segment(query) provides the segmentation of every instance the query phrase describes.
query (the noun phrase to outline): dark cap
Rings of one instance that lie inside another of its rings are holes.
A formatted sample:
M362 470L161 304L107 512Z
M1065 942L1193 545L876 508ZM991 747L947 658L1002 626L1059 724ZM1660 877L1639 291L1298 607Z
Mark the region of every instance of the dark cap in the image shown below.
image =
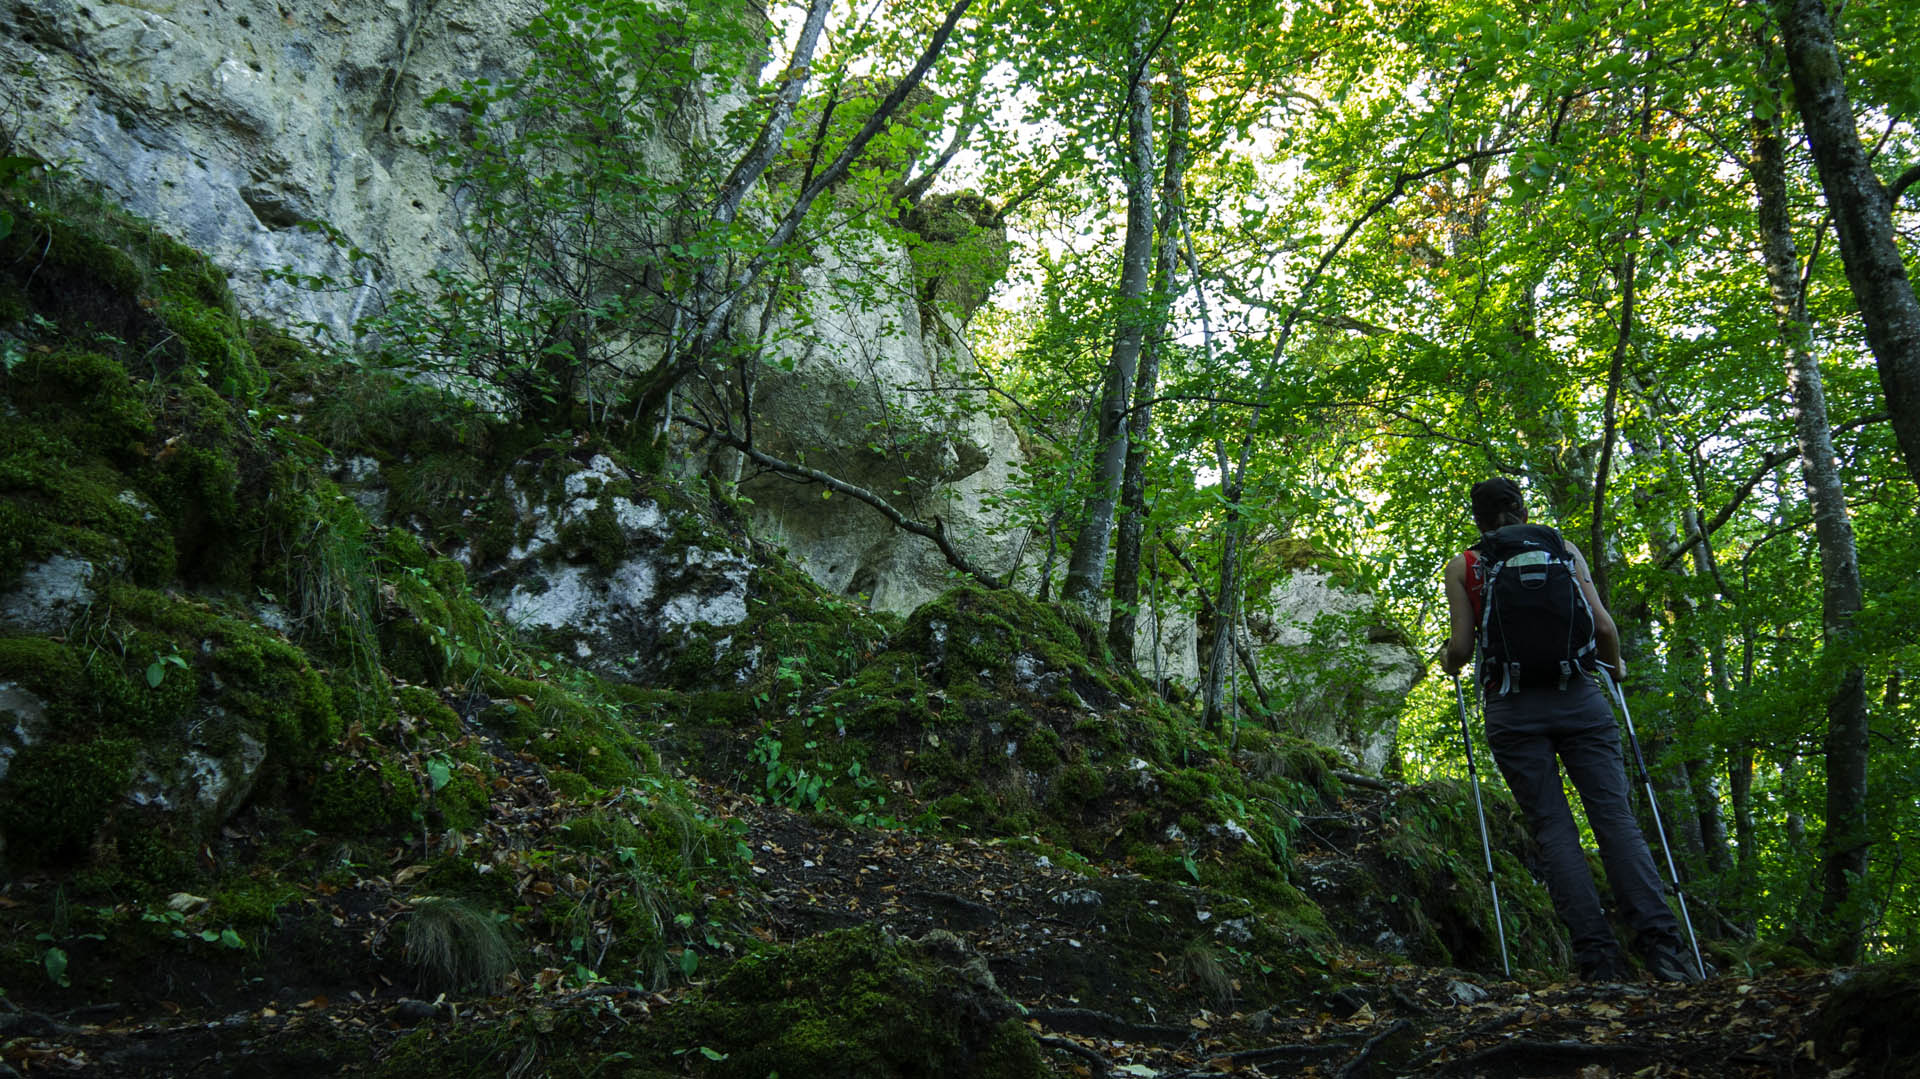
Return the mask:
M1475 484L1471 490L1471 508L1476 524L1484 531L1496 526L1501 514L1507 512L1520 512L1524 507L1524 497L1518 486L1511 480L1504 477L1496 477Z

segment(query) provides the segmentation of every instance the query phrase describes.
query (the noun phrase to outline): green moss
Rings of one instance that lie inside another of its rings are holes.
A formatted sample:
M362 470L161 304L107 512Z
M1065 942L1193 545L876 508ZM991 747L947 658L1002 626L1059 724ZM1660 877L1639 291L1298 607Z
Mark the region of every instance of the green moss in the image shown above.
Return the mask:
M423 686L407 685L399 688L395 695L400 711L423 724L435 735L445 738L457 737L461 728L461 722L458 715L433 691Z
M82 685L84 668L80 654L66 642L39 637L0 637L0 680L18 682L42 698L56 701L68 697L76 686Z
M469 831L485 818L489 807L488 792L481 779L457 770L441 788L431 792L429 806L444 827Z
M283 882L269 878L245 880L215 893L208 916L209 921L248 934L271 928L277 920L281 908L299 897L298 890Z
M7 382L11 397L31 419L50 425L84 452L101 454L117 460L126 460L146 443L155 431L155 415L120 362L93 350L58 349L45 353L31 352L11 373Z
M137 580L156 580L173 572L174 552L170 530L157 524L146 502L121 473L106 462L90 457L71 439L39 424L0 424L0 504L19 529L5 541L13 552L0 567L0 574L10 581L27 564L55 554L73 555L105 568L123 568Z
M364 759L340 757L329 762L314 784L310 802L310 818L316 828L340 835L388 835L409 832L423 808L418 782L403 763L377 747L368 747Z
M236 623L225 622L218 640L227 646L214 652L211 664L229 680L222 698L228 711L264 725L267 748L285 762L309 764L338 738L342 728L326 683L297 648Z
M185 367L206 384L228 397L245 398L257 395L261 386L261 375L242 328L230 311L214 307L196 296L172 295L157 304L158 314L183 346Z
M619 522L614 508L612 495L602 492L587 513L568 524L559 537L561 542L570 552L584 556L603 571L611 572L628 556L626 534Z
M1085 762L1081 761L1068 766L1061 772L1056 789L1070 802L1091 802L1101 797L1106 792L1106 783L1103 773Z
M1062 752L1062 739L1049 727L1039 726L1031 729L1020 740L1019 756L1023 765L1032 770L1049 770L1059 765Z
M556 685L513 677L491 670L484 672L489 692L496 702L481 715L481 722L501 732L516 747L530 752L546 766L571 771L602 787L622 786L659 767L651 748L623 723L618 708L592 704Z
M21 749L13 760L5 786L0 788L0 826L7 839L9 856L34 865L74 857L86 850L131 779L140 752L137 742L123 738L101 738L82 743L39 742Z

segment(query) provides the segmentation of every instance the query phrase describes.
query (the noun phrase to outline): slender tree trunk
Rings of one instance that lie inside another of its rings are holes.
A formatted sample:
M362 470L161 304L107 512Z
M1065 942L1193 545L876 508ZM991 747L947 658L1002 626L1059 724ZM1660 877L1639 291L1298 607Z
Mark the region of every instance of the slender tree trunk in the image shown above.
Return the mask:
M1154 230L1152 109L1148 50L1152 41L1152 26L1143 16L1137 24L1128 65L1128 145L1124 166L1128 208L1116 312L1115 333L1101 401L1091 495L1086 500L1084 520L1071 551L1061 598L1090 612L1097 606L1105 574L1118 492L1127 456L1129 399L1147 330Z
M1179 228L1189 112L1185 84L1178 66L1170 63L1168 143L1162 178L1159 245L1154 272L1153 315L1134 384L1128 428L1128 445L1121 487L1121 509L1116 530L1112 607L1107 641L1117 661L1132 666L1134 662L1141 556L1146 520L1145 461L1152 422L1151 399L1156 391L1161 357L1166 348L1164 332L1174 284L1180 232Z
M1776 8L1797 102L1834 223L1849 284L1862 315L1868 344L1874 355L1892 424L1910 476L1920 483L1920 304L1895 241L1889 194L1873 170L1860 139L1846 91L1832 23L1824 0L1780 0Z
M1689 765L1694 769L1695 810L1700 820L1707 867L1716 874L1723 874L1733 867L1732 853L1729 849L1726 825L1722 815L1719 784L1706 760ZM1723 708L1730 699L1725 667L1725 635L1716 628L1705 640L1707 671L1715 710ZM1703 536L1692 551L1696 575L1707 580L1720 581L1710 539L1705 535L1699 511L1688 510L1683 529ZM1714 603L1723 603L1724 590L1716 588Z
M1210 648L1203 699L1202 725L1209 728L1226 726L1226 680L1232 661L1232 649L1237 642L1241 588L1239 578L1241 515L1239 486L1222 478L1229 488L1224 493L1227 508L1223 530L1215 612L1215 630Z
M1788 375L1803 478L1814 512L1815 534L1820 555L1824 648L1845 651L1853 635L1852 620L1863 604L1855 541L1831 439L1820 369L1811 351L1796 249L1791 233L1783 149L1776 119L1755 117L1751 171L1756 187L1761 238L1771 299L1789 362ZM1820 913L1842 962L1856 957L1865 923L1857 904L1848 902L1867 871L1866 769L1868 754L1868 718L1864 673L1857 665L1843 669L1828 701L1825 747L1827 776L1826 823L1822 848Z
M1751 744L1743 742L1730 753L1728 763L1729 792L1734 823L1738 881L1737 920L1742 927L1751 931L1756 923L1754 915L1758 884L1757 835L1753 813L1752 788L1754 773L1754 753Z

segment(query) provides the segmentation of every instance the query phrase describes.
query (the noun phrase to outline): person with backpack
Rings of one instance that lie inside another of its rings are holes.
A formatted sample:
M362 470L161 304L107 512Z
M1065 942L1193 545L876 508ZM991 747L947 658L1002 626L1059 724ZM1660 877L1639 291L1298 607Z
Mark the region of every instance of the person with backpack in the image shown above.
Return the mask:
M1594 675L1599 664L1624 679L1617 628L1596 592L1582 552L1552 528L1529 524L1524 498L1513 481L1496 477L1473 485L1470 505L1481 539L1445 566L1444 581L1452 628L1441 657L1443 668L1455 677L1479 649L1476 681L1482 688L1487 741L1540 849L1541 870L1557 914L1570 932L1578 973L1583 981L1621 981L1632 977L1631 968L1609 929L1560 777L1563 765L1581 798L1619 909L1635 934L1634 949L1653 978L1686 983L1699 980L1680 954L1678 921L1667 905L1651 852L1629 806L1627 774L1611 704Z

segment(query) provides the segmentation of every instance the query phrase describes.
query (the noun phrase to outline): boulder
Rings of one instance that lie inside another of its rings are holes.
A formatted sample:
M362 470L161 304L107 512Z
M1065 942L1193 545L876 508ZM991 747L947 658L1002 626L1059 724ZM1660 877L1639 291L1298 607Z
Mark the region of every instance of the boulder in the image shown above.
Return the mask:
M520 463L503 482L514 542L502 560L468 567L506 622L538 634L592 670L637 682L665 669L694 635L745 622L751 560L726 537L703 530L695 513L668 513L644 480L601 453L580 460L564 456Z
M1307 567L1291 571L1273 586L1264 605L1249 607L1247 623L1265 682L1281 720L1292 732L1338 751L1357 771L1377 775L1388 771L1394 760L1399 711L1407 695L1425 671L1421 656L1372 595L1341 585L1325 568Z
M63 554L56 554L26 568L13 588L0 594L0 630L40 634L55 634L63 631L72 620L87 609L95 599L92 584L95 567L90 562Z
M939 520L970 559L996 572L1012 564L1017 538L1006 534L992 498L1012 483L1024 459L1015 431L978 391L965 387L972 365L947 317L913 302L914 260L903 247L874 243L857 250L828 247L806 271L808 311L780 334L773 362L756 391L756 439L767 454L821 470L874 493L919 521ZM758 474L743 484L756 534L786 548L790 556L828 591L860 598L875 609L906 613L952 586L956 573L930 541L902 532L868 505L780 476Z

